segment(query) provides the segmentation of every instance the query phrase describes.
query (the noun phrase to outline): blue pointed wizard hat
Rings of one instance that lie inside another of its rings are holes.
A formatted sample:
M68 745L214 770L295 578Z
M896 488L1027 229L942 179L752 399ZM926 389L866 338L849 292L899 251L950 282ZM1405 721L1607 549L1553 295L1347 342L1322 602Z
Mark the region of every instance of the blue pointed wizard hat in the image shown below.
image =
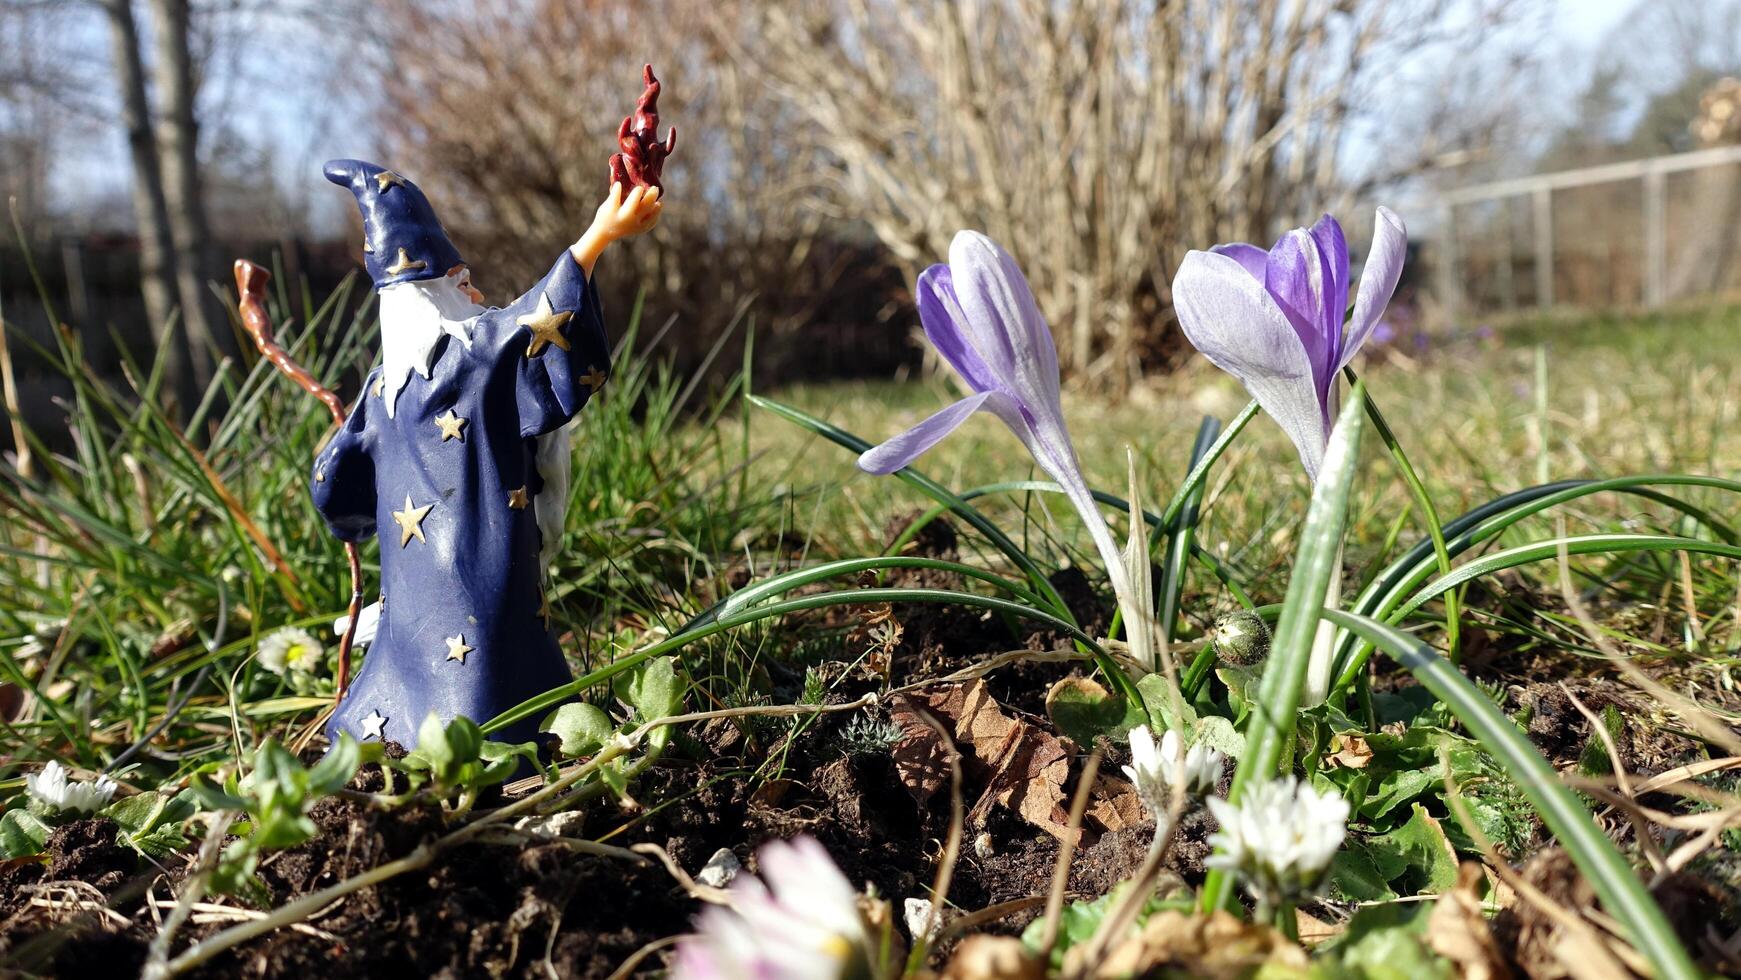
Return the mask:
M365 263L376 290L396 283L442 277L463 261L423 192L409 180L378 165L356 159L336 159L325 162L324 171L327 180L352 190L363 219Z

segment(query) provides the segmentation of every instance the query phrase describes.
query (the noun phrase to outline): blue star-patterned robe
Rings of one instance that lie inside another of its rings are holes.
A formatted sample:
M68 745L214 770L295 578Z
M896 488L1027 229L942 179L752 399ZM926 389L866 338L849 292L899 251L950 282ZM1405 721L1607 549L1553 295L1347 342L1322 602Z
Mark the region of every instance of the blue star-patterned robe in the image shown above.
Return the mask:
M380 369L372 372L346 424L316 458L311 485L314 501L337 538L355 542L380 532L381 618L361 670L328 725L328 737L376 735L414 748L419 725L430 711L445 721L461 714L479 722L573 678L546 619L539 558L540 536L531 501L543 487L534 463L535 438L558 429L576 414L603 380L610 354L597 298L579 265L565 252L541 282L505 309L489 309L477 319L470 345L450 335L438 342L429 378L410 374L389 418L379 389ZM556 334L566 343L535 343L530 321L548 324L568 313ZM536 718L494 736L510 741L528 741L536 732ZM459 437L445 437L442 424L449 412L463 420Z

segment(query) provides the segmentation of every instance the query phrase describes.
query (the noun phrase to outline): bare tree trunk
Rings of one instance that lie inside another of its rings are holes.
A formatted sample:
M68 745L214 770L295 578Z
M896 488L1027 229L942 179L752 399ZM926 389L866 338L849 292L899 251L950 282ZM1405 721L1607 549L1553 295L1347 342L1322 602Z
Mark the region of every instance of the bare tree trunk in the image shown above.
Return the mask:
M140 245L141 285L148 320L166 363L166 381L170 389L185 397L192 389L187 369L186 344L175 339L171 326L178 297L175 256L158 156L157 143L151 119L140 46L131 0L103 0L102 7L108 19L122 111L132 167L132 195Z
M197 90L190 48L189 0L150 0L154 28L155 80L159 103L159 156L171 235L177 254L176 277L197 384L203 390L212 378L211 348L215 344L226 350L230 344L212 328L223 320L215 312L215 299L206 285L213 267L210 235L198 164L198 133L194 102Z

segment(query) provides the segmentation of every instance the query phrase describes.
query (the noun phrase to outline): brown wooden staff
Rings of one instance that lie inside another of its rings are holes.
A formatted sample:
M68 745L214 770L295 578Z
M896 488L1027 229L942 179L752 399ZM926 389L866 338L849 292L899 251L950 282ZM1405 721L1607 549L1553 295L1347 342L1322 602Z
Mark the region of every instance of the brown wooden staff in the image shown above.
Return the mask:
M244 325L263 357L303 389L321 400L329 410L337 426L342 427L347 417L345 406L336 393L321 384L276 343L271 322L265 307L265 294L270 272L245 259L235 261L234 273L239 295L238 309ZM339 643L335 704L343 698L348 688L350 657L363 603L363 587L359 548L355 542L346 542L345 547L350 570L352 592L348 610L348 621Z

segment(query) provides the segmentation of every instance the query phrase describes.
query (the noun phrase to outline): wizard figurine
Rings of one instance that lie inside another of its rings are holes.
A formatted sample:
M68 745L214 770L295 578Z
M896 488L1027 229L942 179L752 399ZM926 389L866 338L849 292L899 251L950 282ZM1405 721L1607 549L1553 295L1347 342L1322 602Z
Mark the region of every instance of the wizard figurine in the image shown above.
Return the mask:
M330 720L326 733L412 744L426 714L482 720L573 679L549 624L542 565L563 529L569 462L565 425L607 381L610 346L590 273L610 243L652 229L663 209L658 185L614 183L588 231L559 256L539 283L505 308L486 308L467 267L421 190L404 176L371 163L343 158L325 164L325 177L353 192L363 219L365 264L379 294L382 358L341 429L316 457L310 480L314 502L337 538L352 543L380 534L381 598L358 618L358 640L370 643L362 669ZM523 742L536 734L533 719L494 737Z

